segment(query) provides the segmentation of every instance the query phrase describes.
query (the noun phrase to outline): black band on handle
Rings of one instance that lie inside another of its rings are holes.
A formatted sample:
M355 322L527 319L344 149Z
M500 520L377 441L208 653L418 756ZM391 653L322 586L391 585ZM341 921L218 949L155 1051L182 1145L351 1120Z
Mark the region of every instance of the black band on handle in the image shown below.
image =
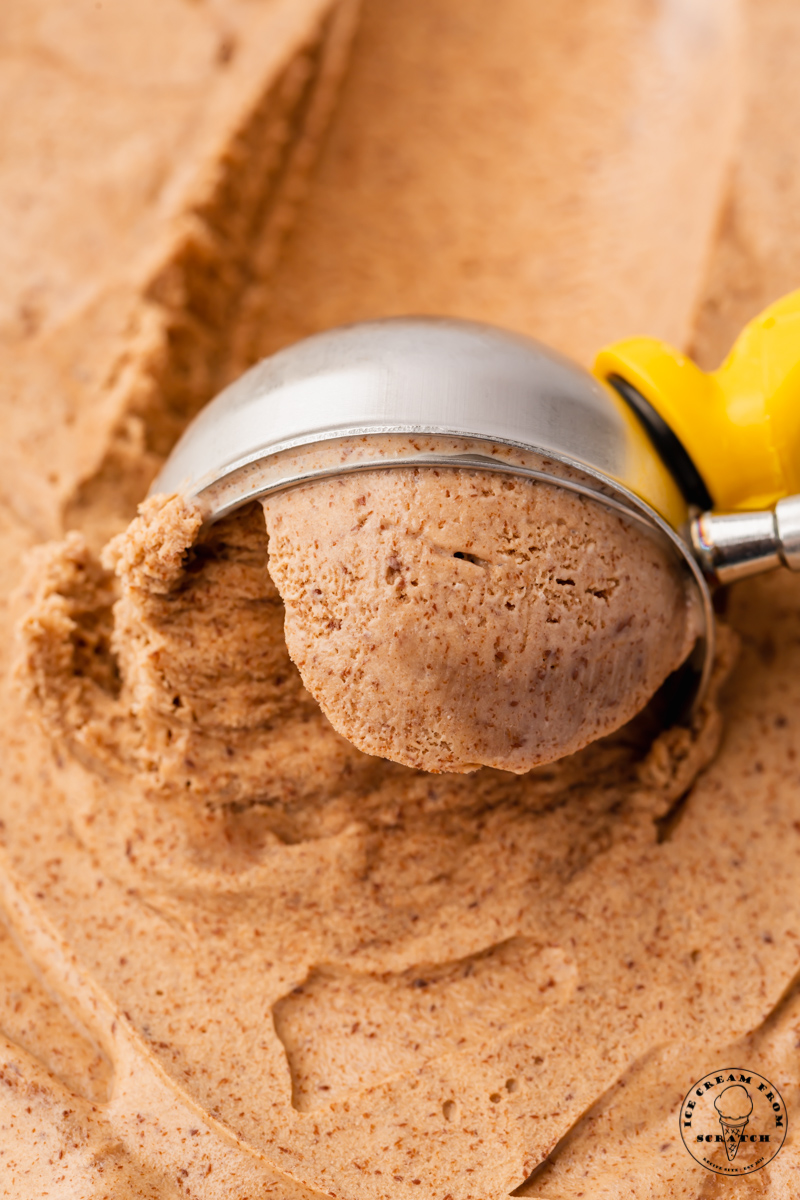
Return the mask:
M698 507L705 512L713 507L713 500L700 473L680 440L648 400L631 384L619 375L613 374L607 377L607 381L628 405L638 418L663 462L672 475L688 505Z

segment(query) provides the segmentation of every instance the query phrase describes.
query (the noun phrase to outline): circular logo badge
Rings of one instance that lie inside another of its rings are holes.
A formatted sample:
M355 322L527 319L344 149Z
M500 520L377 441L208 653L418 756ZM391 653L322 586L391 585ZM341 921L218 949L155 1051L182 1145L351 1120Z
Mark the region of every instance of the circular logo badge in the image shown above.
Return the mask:
M741 1068L726 1068L708 1074L692 1086L683 1102L680 1115L680 1132L687 1150L700 1165L721 1175L738 1176L758 1171L774 1158L782 1147L787 1131L787 1112L780 1093L770 1081L754 1071Z

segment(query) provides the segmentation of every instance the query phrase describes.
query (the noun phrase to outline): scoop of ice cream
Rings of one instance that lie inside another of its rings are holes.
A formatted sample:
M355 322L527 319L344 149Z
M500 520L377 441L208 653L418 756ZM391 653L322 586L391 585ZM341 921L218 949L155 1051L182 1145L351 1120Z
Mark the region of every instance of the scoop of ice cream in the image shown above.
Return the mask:
M714 1104L721 1118L730 1121L739 1121L749 1117L752 1112L753 1104L751 1097L744 1086L737 1084L725 1088L716 1099Z
M284 600L286 643L307 687L337 730L363 751L430 771L468 771L484 764L519 773L572 752L630 720L686 656L696 637L696 616L679 564L642 529L599 504L554 485L490 473L406 468L322 481L266 501L270 572Z

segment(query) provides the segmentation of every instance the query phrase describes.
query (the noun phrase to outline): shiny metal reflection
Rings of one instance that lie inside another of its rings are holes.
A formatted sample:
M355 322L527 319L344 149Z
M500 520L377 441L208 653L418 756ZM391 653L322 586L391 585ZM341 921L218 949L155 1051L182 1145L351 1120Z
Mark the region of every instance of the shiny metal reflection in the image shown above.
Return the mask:
M366 323L315 335L259 363L212 401L188 427L153 485L153 492L180 492L200 505L207 520L215 521L248 501L332 475L405 466L435 466L504 472L547 481L589 497L647 528L681 560L706 618L692 688L696 702L705 689L714 656L714 620L709 591L687 536L690 515L678 487L636 418L615 391L572 362L532 340L476 323L430 318L406 318Z

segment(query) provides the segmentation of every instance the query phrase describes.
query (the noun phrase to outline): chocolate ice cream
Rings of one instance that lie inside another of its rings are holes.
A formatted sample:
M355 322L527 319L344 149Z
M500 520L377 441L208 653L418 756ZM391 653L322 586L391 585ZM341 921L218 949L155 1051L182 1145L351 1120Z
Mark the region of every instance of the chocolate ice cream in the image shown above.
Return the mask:
M15 1198L114 1195L114 1200L500 1200L512 1191L542 1200L625 1194L675 1200L726 1189L685 1152L677 1126L681 1100L700 1073L724 1063L747 1065L776 1081L791 1107L798 1092L800 606L796 578L772 575L721 595L720 662L705 705L688 725L662 728L651 710L575 754L518 776L487 766L473 775L429 774L361 753L337 732L305 689L280 631L285 617L269 571L267 531L256 506L205 530L177 498L151 500L134 516L170 440L241 356L255 358L320 327L397 311L444 312L529 331L584 361L604 341L641 329L685 345L693 332L705 363L714 366L744 321L797 282L800 10L794 0L760 0L747 10L750 84L738 149L733 118L743 90L735 50L738 6L707 2L646 6L627 0L563 7L516 0L367 0L352 70L302 221L275 274L274 227L281 227L297 174L261 170L273 132L306 161L309 92L271 106L283 70L318 80L328 28L317 4L6 5L7 93L45 132L28 143L17 119L4 122L9 178L20 183L2 247L7 441L0 500L0 1189ZM129 214L138 251L79 221L83 275L51 309L42 269L73 245L74 219ZM798 1191L791 1116L785 1149L743 1188L779 1200ZM52 125L40 118L63 79L82 104L52 105ZM131 141L104 137L122 111L133 113ZM97 51L96 33L122 26L115 56ZM132 524L99 561L101 534ZM152 147L167 145L163 191ZM142 80L142 44L159 67Z
M689 653L699 630L693 595L675 556L634 523L592 501L545 483L489 473L405 467L320 482L270 499L264 504L270 538L269 569L286 607L285 642L305 684L335 728L361 750L424 770L470 772L483 764L520 773L573 752L627 722Z

